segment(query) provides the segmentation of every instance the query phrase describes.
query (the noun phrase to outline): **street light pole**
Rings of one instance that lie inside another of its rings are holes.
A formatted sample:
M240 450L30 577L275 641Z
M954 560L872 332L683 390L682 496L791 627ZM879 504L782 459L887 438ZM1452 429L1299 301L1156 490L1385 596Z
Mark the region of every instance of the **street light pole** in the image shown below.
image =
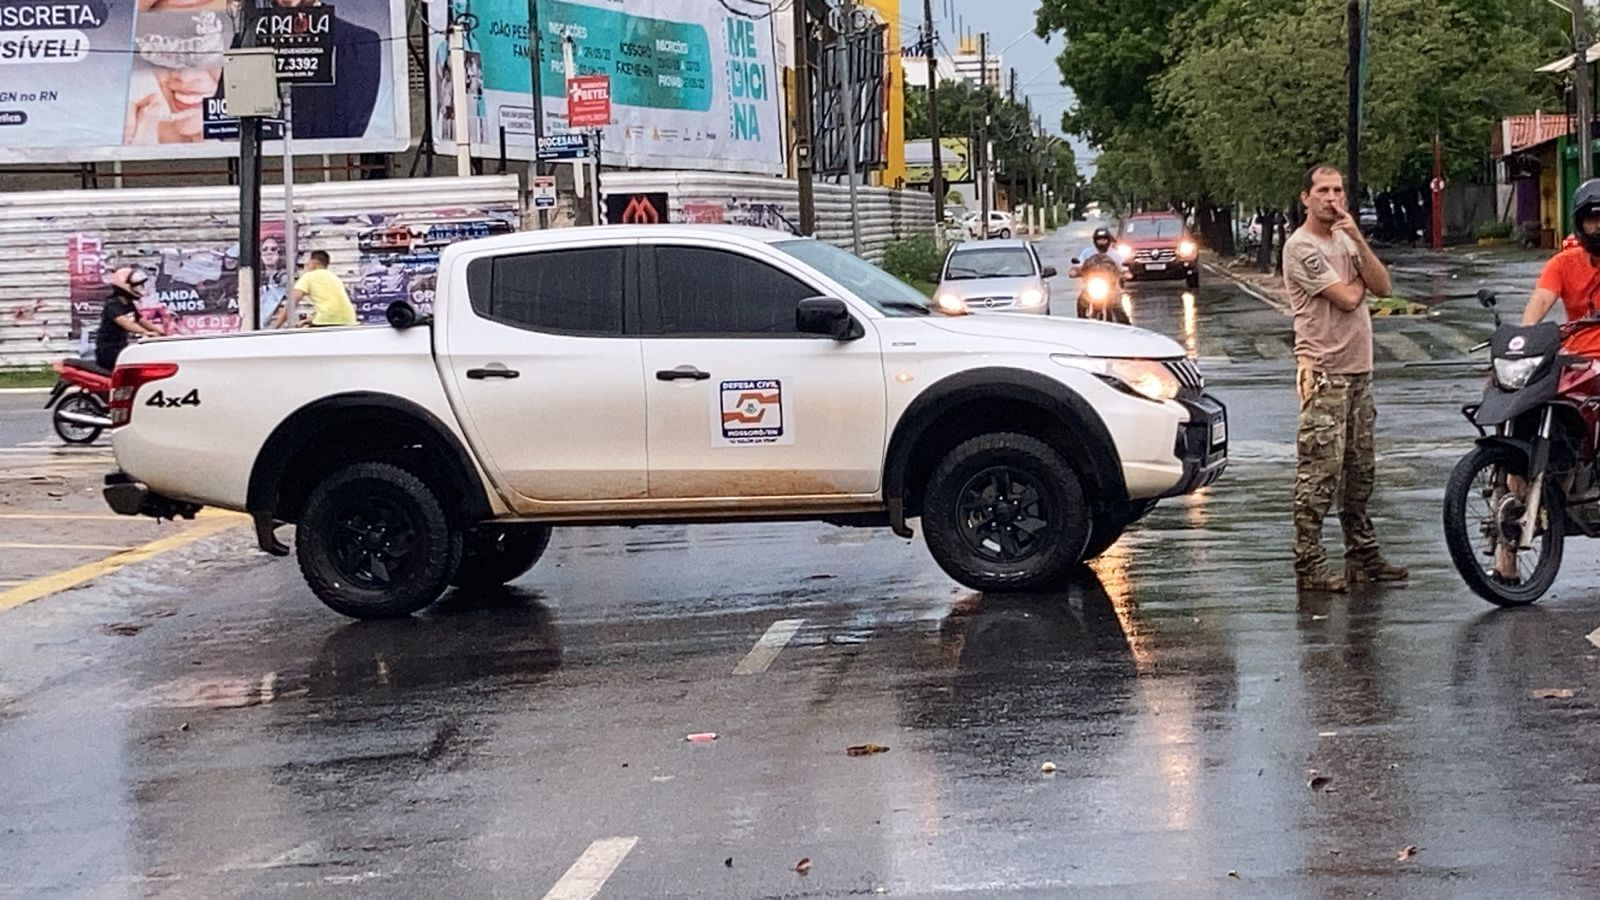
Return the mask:
M928 92L932 162L931 191L935 200L936 217L935 222L936 232L942 240L945 211L945 188L942 169L942 133L939 116L938 91L938 70L936 54L936 35L932 10L932 0L924 0L924 50L927 56Z
M813 131L811 78L809 52L811 38L806 0L793 0L794 28L793 34L795 65L795 167L797 179L800 233L810 237L815 231L815 210L812 153Z
M835 64L839 90L838 104L845 121L846 141L845 153L848 183L853 252L859 257L864 251L858 203L858 180L856 100L858 94L853 77L855 68L851 63L851 43L860 29L861 13L853 0L841 0L840 6L836 8L839 18L838 39Z
M528 192L534 190L534 177L544 175L545 168L538 155L539 147L544 135L542 85L542 43L537 5L537 0L527 0L529 24L528 49L530 72L530 90L532 102L533 149L529 164ZM541 207L538 211L539 228L544 229L549 227L549 211Z
M1587 58L1587 43L1583 0L1571 0L1574 48L1575 53L1574 82L1576 92L1578 128L1578 168L1580 182L1589 180L1594 175L1591 139L1593 115Z

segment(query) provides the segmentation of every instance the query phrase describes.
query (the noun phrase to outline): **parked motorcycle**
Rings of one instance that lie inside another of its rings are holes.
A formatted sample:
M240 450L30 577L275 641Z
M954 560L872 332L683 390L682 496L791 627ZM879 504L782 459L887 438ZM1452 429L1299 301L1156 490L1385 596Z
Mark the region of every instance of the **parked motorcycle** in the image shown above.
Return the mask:
M1505 325L1495 312L1496 331L1487 344L1491 351L1491 371L1480 402L1462 406L1462 413L1479 432L1475 447L1457 463L1447 485L1443 505L1444 531L1452 562L1469 587L1482 598L1503 607L1535 603L1552 586L1561 565L1565 535L1600 536L1600 365L1587 358L1563 354L1561 345L1575 332L1600 326L1600 318L1527 326ZM1491 292L1478 292L1483 307L1493 309L1497 301Z
M1131 298L1123 289L1123 273L1120 267L1104 262L1092 262L1085 266L1081 266L1076 258L1068 275L1081 279L1082 284L1077 302L1078 318L1093 319L1131 325Z
M68 444L90 444L112 425L109 409L109 395L111 388L111 372L100 367L92 360L71 358L59 361L52 366L58 374L58 380L51 392L44 408L54 410L52 424L59 437Z

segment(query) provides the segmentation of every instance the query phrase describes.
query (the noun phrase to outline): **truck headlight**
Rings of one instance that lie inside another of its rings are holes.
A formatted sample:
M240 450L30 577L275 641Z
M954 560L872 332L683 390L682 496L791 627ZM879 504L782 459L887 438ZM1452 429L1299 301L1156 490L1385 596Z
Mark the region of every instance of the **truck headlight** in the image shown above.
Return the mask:
M1053 354L1050 359L1060 364L1090 372L1120 390L1154 401L1163 402L1176 399L1181 386L1176 376L1161 363L1154 360L1081 357L1065 354Z
M1493 361L1495 382L1499 387L1509 390L1518 390L1526 387L1530 379L1545 360L1544 356L1513 360L1509 359L1497 359Z
M1183 239L1179 244L1177 250L1179 256L1186 259L1193 258L1197 253L1198 248L1195 242L1188 239Z

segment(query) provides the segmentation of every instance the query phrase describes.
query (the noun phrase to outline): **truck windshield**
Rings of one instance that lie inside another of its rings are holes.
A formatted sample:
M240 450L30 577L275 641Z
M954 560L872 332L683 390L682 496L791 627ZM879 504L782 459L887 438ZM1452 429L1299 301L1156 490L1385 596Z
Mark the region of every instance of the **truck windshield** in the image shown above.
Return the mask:
M775 248L803 262L848 288L857 296L889 316L911 317L928 315L932 310L927 297L921 292L878 267L846 251L816 239L796 239L773 243Z

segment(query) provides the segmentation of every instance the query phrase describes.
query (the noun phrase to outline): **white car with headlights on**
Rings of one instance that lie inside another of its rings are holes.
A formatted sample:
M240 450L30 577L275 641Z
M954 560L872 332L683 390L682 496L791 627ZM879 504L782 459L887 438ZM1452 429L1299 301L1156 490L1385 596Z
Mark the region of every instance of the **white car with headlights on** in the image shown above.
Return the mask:
M946 310L977 313L996 312L1012 312L1048 315L1050 304L1048 279L1058 274L1054 268L1043 264L1031 243L1024 240L989 240L960 243L951 249L941 270L932 280L938 284L934 301Z

